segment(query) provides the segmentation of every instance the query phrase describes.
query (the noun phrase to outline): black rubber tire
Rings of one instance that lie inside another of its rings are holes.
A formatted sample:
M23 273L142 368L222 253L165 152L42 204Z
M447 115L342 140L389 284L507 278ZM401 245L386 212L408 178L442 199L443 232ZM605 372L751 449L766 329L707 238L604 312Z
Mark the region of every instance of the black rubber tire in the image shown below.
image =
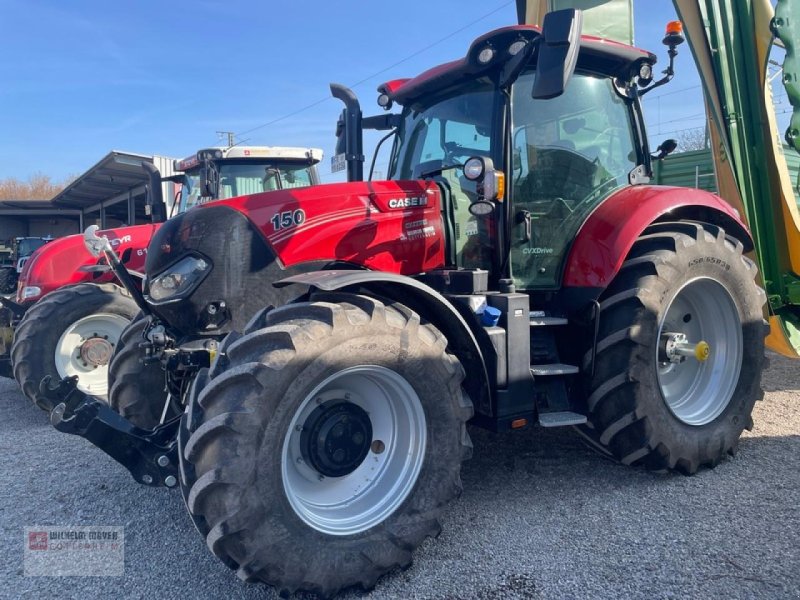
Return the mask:
M145 357L145 351L138 345L144 341L143 334L148 320L140 313L123 332L109 366L108 382L109 394L109 403L112 408L135 425L145 429L151 429L159 424L168 395L166 390L165 373L159 362L144 364L141 359ZM171 406L168 410L166 417L167 421L180 413L179 407Z
M139 310L129 293L117 285L86 283L59 289L48 294L29 309L15 330L11 353L14 377L21 387L24 394L43 410L51 411L54 403L39 394L39 383L48 374L55 382L60 379L54 357L56 346L61 336L67 328L80 319L99 312L111 313L132 320ZM115 346L118 340L110 340Z
M11 267L0 268L0 294L11 294L16 292L18 279L18 275L15 268Z
M590 382L587 404L589 422L581 431L598 449L625 464L640 465L655 471L677 470L685 474L694 474L701 467L713 468L728 454L734 455L743 429L752 426L751 415L755 402L763 396L760 383L765 361L764 338L768 331L763 316L766 294L754 281L757 271L756 265L742 254L742 244L714 225L688 222L654 224L636 241L619 273L600 299L600 322L594 378ZM656 350L659 323L672 298L685 283L699 277L710 278L726 287L738 309L743 335L743 359L738 383L728 404L719 416L705 425L691 426L675 417L662 397L657 377ZM588 353L584 365L590 362Z
M371 590L378 578L394 568L410 566L412 551L427 537L439 534L438 518L445 505L461 493L460 463L471 455L471 444L464 424L473 414L472 404L460 388L465 374L458 360L446 351L447 342L443 335L406 307L351 294L329 294L259 314L250 322L254 330L223 345L224 352L209 372L204 370L196 378L179 437L181 485L189 511L212 552L246 581L261 581L275 586L283 596L301 590L327 598L352 585ZM313 387L332 373L358 364L385 365L404 377L418 394L426 416L428 440L424 462L414 488L397 510L379 524L357 535L329 536L310 527L295 514L284 494L280 465L284 435L296 409Z

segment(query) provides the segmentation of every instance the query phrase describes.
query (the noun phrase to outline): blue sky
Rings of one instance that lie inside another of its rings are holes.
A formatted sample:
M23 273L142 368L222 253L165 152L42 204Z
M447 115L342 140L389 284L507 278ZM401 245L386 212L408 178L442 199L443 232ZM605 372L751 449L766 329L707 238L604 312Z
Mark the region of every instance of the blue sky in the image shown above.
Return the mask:
M4 140L0 147L0 178L43 172L57 179L84 171L112 149L180 157L221 142L215 131L233 131L253 144L314 146L324 148L323 180L331 180L329 160L333 150L335 122L342 105L329 97L328 83L334 81L354 86L366 114L377 113L375 87L384 80L415 75L433 65L462 56L475 36L497 27L517 22L513 1L406 0L402 3L350 0L337 2L228 0L105 2L90 0L0 0L0 20L4 25L0 43L0 126ZM654 143L678 129L703 125L700 87L688 48L683 45L675 81L648 99L648 118ZM666 57L660 41L667 21L675 18L671 0L637 0L636 43Z

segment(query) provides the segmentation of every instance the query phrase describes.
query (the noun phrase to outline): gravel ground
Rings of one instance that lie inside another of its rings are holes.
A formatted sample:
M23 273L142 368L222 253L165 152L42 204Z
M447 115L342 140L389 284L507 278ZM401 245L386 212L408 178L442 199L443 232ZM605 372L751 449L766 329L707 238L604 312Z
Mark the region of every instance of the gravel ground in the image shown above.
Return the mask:
M413 568L384 577L368 598L798 598L800 593L800 364L775 356L765 377L766 399L756 407L754 432L746 433L736 457L694 477L654 475L608 462L587 450L571 431L531 431L499 436L473 430L475 457L463 467L464 494L445 515L441 537L428 541L417 551ZM0 516L0 597L274 598L274 592L265 586L243 584L211 555L189 521L178 491L139 487L121 467L80 438L60 434L48 426L45 414L31 406L11 380L0 379L0 452L2 456ZM23 577L23 527L35 525L124 525L126 569L124 577Z

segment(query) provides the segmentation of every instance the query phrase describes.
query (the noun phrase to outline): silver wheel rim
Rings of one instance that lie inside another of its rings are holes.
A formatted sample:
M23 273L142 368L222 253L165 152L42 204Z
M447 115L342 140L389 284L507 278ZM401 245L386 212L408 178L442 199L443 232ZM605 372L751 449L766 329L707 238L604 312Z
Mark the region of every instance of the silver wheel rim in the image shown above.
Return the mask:
M372 365L348 368L331 375L306 396L293 417L282 448L282 479L286 497L297 515L312 528L330 535L351 535L371 528L390 516L408 496L417 481L424 460L426 445L426 418L419 397L406 379L390 369ZM372 428L372 442L365 458L352 472L340 477L324 477L304 457L301 443L302 429L318 406L344 400L367 412Z
M105 398L108 392L108 365L122 333L130 321L122 316L109 313L97 313L83 318L71 324L61 335L56 345L54 356L56 369L60 377L78 376L77 388L84 393Z
M712 422L725 410L731 400L739 379L743 353L742 327L738 311L730 292L719 282L708 278L697 278L685 284L672 299L659 326L657 344L661 343L662 333L683 333L691 343L706 341L710 347L710 356L704 363L690 357L678 363L660 361L657 346L656 353L658 380L662 396L673 415L685 424L699 426Z

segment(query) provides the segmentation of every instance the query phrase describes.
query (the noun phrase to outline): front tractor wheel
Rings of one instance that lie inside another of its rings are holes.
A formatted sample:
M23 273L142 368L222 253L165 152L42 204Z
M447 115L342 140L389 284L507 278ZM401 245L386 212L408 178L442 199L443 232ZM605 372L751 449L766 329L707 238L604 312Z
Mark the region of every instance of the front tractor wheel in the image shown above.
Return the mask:
M742 254L742 244L714 225L693 223L665 223L651 226L635 243L618 275L601 298L600 324L594 377L591 381L588 400L589 424L583 431L599 448L625 464L640 464L652 470L678 470L690 475L702 467L712 467L735 451L743 429L752 426L751 415L755 401L761 397L760 379L764 363L764 340L766 329L762 314L767 295L755 284L756 266Z
M224 370L216 365L196 378L179 437L182 486L188 509L212 551L246 581L265 581L286 594L301 590L327 596L355 584L369 590L380 576L396 567L410 565L412 551L428 536L439 532L438 518L445 505L461 492L460 465L471 449L465 426L473 407L460 388L464 373L458 361L446 351L446 339L406 307L385 304L364 296L334 293L272 310L243 337L225 343Z
M108 370L108 399L110 407L136 426L145 429L151 429L179 415L183 409L180 403L180 398L175 398L167 393L165 373L159 361L145 361L146 354L142 346L145 331L149 323L147 318L140 314L122 332Z
M123 330L138 312L138 307L125 290L113 284L96 284L86 283L59 289L48 294L28 310L15 331L11 354L14 376L26 396L44 410L51 411L54 405L38 393L40 382L48 375L55 381L70 376L78 376L78 390L105 399L108 392L107 380L109 363Z

